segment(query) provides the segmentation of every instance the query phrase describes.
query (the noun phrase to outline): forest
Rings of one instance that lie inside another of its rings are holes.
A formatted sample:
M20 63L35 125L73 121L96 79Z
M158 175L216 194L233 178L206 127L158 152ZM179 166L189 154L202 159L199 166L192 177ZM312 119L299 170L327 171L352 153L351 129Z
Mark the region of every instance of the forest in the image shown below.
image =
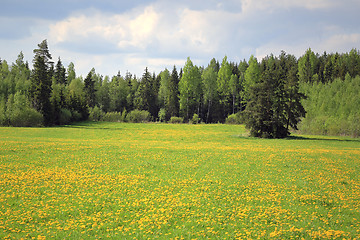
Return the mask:
M66 68L59 57L54 63L46 39L34 51L33 66L31 70L21 51L15 63L10 64L5 60L0 59L0 126L49 126L69 124L76 121L91 120L98 121L134 122L159 121L163 122L218 123L245 123L253 136L266 137L283 137L289 135L290 129L299 129L302 133L337 135L360 136L360 95L360 51L353 49L347 53L314 53L310 48L299 58L283 52L278 56L271 54L260 60L252 56L246 61L230 62L225 55L221 62L213 58L206 67L194 65L189 56L182 68L165 69L157 74L153 73L146 67L142 76L138 77L128 72L123 75L119 72L113 76L104 76L91 69L86 77L77 76L74 64L70 63Z

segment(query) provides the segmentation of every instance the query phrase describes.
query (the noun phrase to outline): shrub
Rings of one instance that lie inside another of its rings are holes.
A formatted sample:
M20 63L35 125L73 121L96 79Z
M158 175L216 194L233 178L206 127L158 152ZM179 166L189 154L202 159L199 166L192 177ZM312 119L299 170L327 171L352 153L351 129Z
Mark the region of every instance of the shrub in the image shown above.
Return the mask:
M164 122L166 119L166 110L163 108L161 108L158 114L158 117L160 122Z
M245 117L243 112L237 112L239 113L229 115L226 119L225 122L227 124L243 124L245 121Z
M196 124L200 122L200 118L199 118L198 114L195 113L192 118L190 122L193 124Z
M6 109L6 105L4 100L2 101L0 101L0 125L7 125Z
M228 116L225 121L226 124L238 124L238 122L236 114L232 114Z
M105 114L102 119L103 121L112 122L122 122L123 120L122 121L122 116L121 112L109 112Z
M101 121L104 115L104 113L98 106L94 106L96 107L90 109L89 114L89 120L94 121Z
M16 127L31 127L42 126L44 120L42 114L38 112L34 109L27 107L28 108L20 109L15 109L9 117L10 125Z
M148 111L142 110L138 110L136 109L127 114L126 119L129 122L136 123L145 122L149 122L151 117L150 113Z
M71 123L72 115L71 111L68 109L62 109L64 108L60 109L60 113L59 124L62 125L69 124Z
M81 112L80 114L79 112L75 110L71 112L71 121L80 121L82 118Z
M170 118L169 123L176 124L184 123L182 122L184 121L183 118L179 117L176 117L174 116Z
M123 112L122 112L120 121L122 122L126 122L127 120L126 121L127 112L125 108Z

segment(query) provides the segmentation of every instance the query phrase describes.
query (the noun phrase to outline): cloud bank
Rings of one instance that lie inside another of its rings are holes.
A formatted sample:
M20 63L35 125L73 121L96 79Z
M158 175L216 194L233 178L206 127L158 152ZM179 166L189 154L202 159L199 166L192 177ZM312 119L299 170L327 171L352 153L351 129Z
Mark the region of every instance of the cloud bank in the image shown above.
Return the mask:
M180 2L160 0L152 1L134 1L130 4L113 0L99 1L80 1L69 1L69 8L62 6L55 16L43 16L29 13L20 15L3 14L0 20L5 23L0 28L0 47L5 55L0 57L7 60L7 55L13 56L23 50L29 60L32 56L31 52L42 39L48 39L50 51L54 57L60 56L64 63L74 62L78 74L84 75L93 67L101 74L113 76L120 70L123 75L127 71L141 76L145 67L157 73L167 68L171 69L174 64L181 68L189 55L196 65L206 66L213 56L220 61L226 54L231 62L249 58L251 54L261 58L271 53L278 54L282 50L300 57L309 46L316 52L333 51L346 52L360 45L360 30L358 25L357 13L360 8L360 3L352 0L339 1L331 0L307 0L303 1L291 0L245 0L239 1L231 0L225 1L211 0L206 2L197 0ZM47 4L44 8L51 8L61 4L51 1L53 5ZM7 8L11 11L13 7L10 3Z

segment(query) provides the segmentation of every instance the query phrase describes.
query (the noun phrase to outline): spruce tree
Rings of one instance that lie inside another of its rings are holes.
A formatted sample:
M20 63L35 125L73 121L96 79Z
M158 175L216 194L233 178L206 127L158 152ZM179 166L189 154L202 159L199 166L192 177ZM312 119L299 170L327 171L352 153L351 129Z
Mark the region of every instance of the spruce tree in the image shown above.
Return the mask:
M93 68L88 74L84 81L84 90L85 92L87 105L90 107L94 107L95 105L95 96L96 98L95 91L96 93L95 86L95 82L93 78L94 78L95 73L95 69Z
M67 82L66 77L66 70L63 65L59 56L55 69L54 74L55 82L59 84L65 84L65 86Z
M245 111L247 115L246 125L250 130L250 134L255 137L276 138L283 138L289 135L289 127L296 128L300 118L304 116L305 112L301 104L301 100L305 96L298 91L298 83L296 65L294 59L282 53L279 59L272 56L263 59L260 66L261 74L258 82L249 87L249 100Z
M301 118L305 117L306 112L302 104L302 100L307 98L304 94L300 92L299 87L298 69L297 64L296 57L292 55L288 55L282 54L280 57L280 61L284 61L286 69L286 80L284 85L285 97L285 106L286 128L288 132L290 127L297 130L297 124L300 122Z
M137 109L141 110L145 110L151 113L154 107L154 99L155 101L153 90L153 79L151 75L148 71L148 68L146 67L145 71L142 77L139 87L136 92L135 95L135 105Z
M169 83L169 92L167 110L168 114L168 118L172 117L173 116L179 116L179 89L178 91L179 78L177 70L175 64L172 71L172 72L170 76Z

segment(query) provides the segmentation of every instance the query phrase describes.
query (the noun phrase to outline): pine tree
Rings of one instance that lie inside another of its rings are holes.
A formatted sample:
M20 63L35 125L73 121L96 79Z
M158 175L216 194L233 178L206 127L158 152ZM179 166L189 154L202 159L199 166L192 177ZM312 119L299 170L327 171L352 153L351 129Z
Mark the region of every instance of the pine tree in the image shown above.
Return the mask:
M95 105L96 96L95 93L96 93L95 86L95 82L93 78L94 78L95 73L95 69L93 68L88 74L84 81L84 89L88 106L90 107L94 107Z
M260 68L262 72L259 81L250 87L249 92L249 100L246 109L247 116L246 125L250 130L251 135L255 137L276 138L282 138L289 135L289 126L296 128L300 118L304 116L305 112L301 104L301 100L303 96L298 90L298 82L297 78L296 65L293 58L282 53L279 59L272 56L263 59Z
M39 48L34 50L35 57L34 58L34 68L32 72L31 79L30 95L31 97L33 107L43 115L44 119L44 124L47 126L52 124L52 109L50 99L52 89L51 86L52 85L51 78L51 70L53 63L49 60L51 60L51 55L49 52L46 39L38 45Z
M167 117L169 118L173 116L179 116L179 89L178 91L179 78L175 64L172 71L172 72L170 76L169 83L169 91L168 102L167 111L168 115Z
M305 117L306 112L302 104L302 100L307 98L304 94L300 92L299 88L299 84L297 62L295 56L291 55L286 55L282 54L280 57L280 61L285 61L286 69L286 80L284 85L285 97L285 106L286 124L286 128L288 132L290 127L297 130L297 124L300 122L301 118Z

